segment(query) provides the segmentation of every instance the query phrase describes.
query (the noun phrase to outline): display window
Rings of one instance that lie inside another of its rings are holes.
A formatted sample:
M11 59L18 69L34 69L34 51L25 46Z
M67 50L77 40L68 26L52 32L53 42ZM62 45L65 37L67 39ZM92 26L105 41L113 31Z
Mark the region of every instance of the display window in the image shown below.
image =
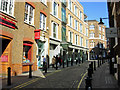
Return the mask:
M23 46L23 63L31 63L31 56L32 44L24 43Z

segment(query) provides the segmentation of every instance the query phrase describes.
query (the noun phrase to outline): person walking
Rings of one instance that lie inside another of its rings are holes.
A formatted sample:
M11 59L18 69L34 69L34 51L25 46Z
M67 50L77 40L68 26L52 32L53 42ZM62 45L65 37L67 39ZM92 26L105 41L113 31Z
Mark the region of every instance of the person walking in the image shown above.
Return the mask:
M56 70L58 69L58 65L57 67L58 61L58 55L56 55Z
M61 56L59 54L58 61L61 67Z
M45 70L46 73L47 71L47 64L46 60L44 56L42 56L43 60L43 72Z
M55 56L53 56L52 61L52 68L55 68L54 65L56 63L56 59Z

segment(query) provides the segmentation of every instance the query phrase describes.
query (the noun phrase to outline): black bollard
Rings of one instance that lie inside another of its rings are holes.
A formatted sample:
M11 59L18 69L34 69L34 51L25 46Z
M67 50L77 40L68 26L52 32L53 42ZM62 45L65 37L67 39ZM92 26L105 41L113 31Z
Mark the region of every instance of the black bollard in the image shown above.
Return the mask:
M101 59L100 61L100 67L101 65Z
M64 59L63 61L63 69L64 67Z
M92 90L92 82L91 84L92 79L88 77L85 79L86 87L85 85L85 90Z
M92 78L92 70L89 66L88 71L88 77L91 78Z
M94 70L96 70L96 61L94 61Z
M8 77L7 84L10 85L11 85L11 69L12 68L8 67Z
M73 66L73 59L71 59L71 66Z
M79 61L79 65L80 63L80 59L78 59Z
M91 63L92 75L93 73L93 62L91 62Z
M57 65L57 61L56 64L56 71L58 69Z
M98 68L99 66L99 59L98 61Z
M69 63L67 58L67 60L67 68L69 65L68 66Z
M76 66L77 64L77 59L76 61Z
M29 78L32 78L32 65L30 63L29 68Z
M47 63L45 63L45 73L47 73Z

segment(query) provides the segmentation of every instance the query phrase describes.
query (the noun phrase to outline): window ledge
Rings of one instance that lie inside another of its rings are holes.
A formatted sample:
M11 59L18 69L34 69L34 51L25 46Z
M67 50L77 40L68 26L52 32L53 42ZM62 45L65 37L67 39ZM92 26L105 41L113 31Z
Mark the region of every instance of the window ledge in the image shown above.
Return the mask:
M60 21L63 21L60 19L56 16L51 13L50 12L51 15Z
M1 12L6 15L11 17L11 18L15 19L15 16L9 14L1 10L0 11Z
M24 21L24 23L35 28L35 26Z
M41 3L48 8L47 3L46 1L46 4L42 2Z

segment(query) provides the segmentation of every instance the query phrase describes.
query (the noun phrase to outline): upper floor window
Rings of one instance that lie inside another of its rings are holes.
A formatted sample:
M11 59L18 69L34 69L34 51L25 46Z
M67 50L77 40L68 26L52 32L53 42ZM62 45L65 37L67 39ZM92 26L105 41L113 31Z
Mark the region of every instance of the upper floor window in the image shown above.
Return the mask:
M88 40L86 38L86 47L88 47Z
M88 28L86 28L86 36L88 36Z
M65 8L62 7L62 21L65 22L66 22L66 12Z
M0 10L1 10L6 13L12 15L13 15L14 9L14 0L0 0Z
M72 28L72 17L69 13L68 20L69 18L69 24Z
M94 38L94 33L92 32L88 35L90 35L90 38Z
M82 20L82 11L80 11L80 20Z
M77 17L77 7L78 6L74 5L74 13Z
M82 24L80 22L80 31L82 34Z
M95 26L94 25L90 25L89 29L90 27L90 30L94 30L95 28Z
M101 34L99 34L99 38L101 39Z
M30 5L26 3L25 4L25 13L24 20L25 22L30 24L33 25L34 25L34 8Z
M99 30L101 31L101 26L99 26Z
M103 33L104 32L104 28L102 28Z
M76 23L74 25L76 30L78 30L78 23L76 19L75 19L74 23Z
M68 4L68 8L72 11L72 4L71 0L69 0Z
M46 16L42 13L40 13L40 29L44 30L45 32L46 30Z
M80 37L80 46L82 46L83 42L83 37Z
M58 14L58 5L54 0L53 5L53 15L57 16Z
M73 41L73 33L71 31L69 36L70 40L71 44Z
M45 4L46 6L47 4L46 0L41 0L41 2Z
M105 40L104 34L103 36L103 40Z
M78 35L75 35L75 43L77 46L78 42Z
M52 22L52 35L54 38L58 38L58 24L54 22Z

